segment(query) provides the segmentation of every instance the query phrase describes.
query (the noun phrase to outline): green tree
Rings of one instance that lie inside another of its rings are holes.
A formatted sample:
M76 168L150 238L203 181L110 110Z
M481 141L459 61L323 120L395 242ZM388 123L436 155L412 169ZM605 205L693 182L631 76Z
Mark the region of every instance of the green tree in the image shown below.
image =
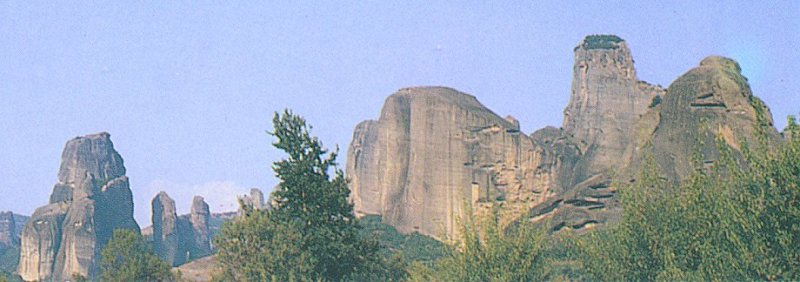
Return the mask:
M273 164L273 169L280 182L273 196L273 210L247 212L244 218L225 225L217 241L222 267L228 277L249 281L261 281L265 279L288 280L320 280L339 281L363 277L363 273L373 271L376 266L378 245L375 240L370 240L360 235L358 222L354 216L352 205L348 202L349 190L343 171L336 167L336 152L327 152L319 139L310 135L310 127L303 118L286 109L282 114L276 113L273 120L273 131L269 133L277 139L272 145L286 153L287 157ZM283 267L271 267L266 264L275 264Z
M461 238L452 246L448 255L438 260L430 267L420 263L413 263L410 269L410 281L542 281L546 276L546 262L542 252L544 235L543 230L530 224L521 224L503 230L498 223L497 212L481 220L480 224L475 224L473 217L469 217L462 225Z
M102 251L100 264L102 281L173 281L173 277L170 272L170 265L154 256L149 245L142 236L130 230L120 229L115 230L111 239Z
M608 230L594 233L579 242L586 255L584 263L588 272L594 279L647 281L658 280L717 280L736 281L749 280L800 280L800 187L800 140L792 138L784 144L759 144L755 150L744 144L740 153L736 153L721 138L717 145L720 157L712 169L703 169L701 165L687 181L677 185L662 179L652 160L647 162L635 184L621 190L622 218L619 225ZM786 134L791 136L800 132L794 119L790 119Z

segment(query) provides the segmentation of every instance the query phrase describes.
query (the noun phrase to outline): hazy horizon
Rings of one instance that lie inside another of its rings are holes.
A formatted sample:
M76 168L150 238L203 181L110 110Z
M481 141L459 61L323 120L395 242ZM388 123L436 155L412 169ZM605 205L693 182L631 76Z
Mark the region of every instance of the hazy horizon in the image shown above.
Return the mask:
M607 3L562 2L462 3L418 1L400 4L359 3L348 6L326 3L203 5L187 2L168 2L137 6L109 3L0 2L0 98L0 129L8 135L0 141L0 209L27 215L46 203L55 181L64 144L71 138L106 130L124 159L134 196L136 219L142 227L150 225L150 202L159 190L166 190L176 202L180 214L188 212L193 194L204 196L214 212L236 209L235 197L257 186L267 194L276 183L270 164L284 156L271 146L272 138L267 135L273 113L288 108L305 117L328 148L339 147L342 168L354 126L362 120L378 118L384 99L400 88L423 85L443 85L471 94L499 116L516 116L526 134L549 125L560 126L569 95L573 63L573 47L589 34L614 34L623 38L631 49L639 79L665 87L709 55L721 55L738 60L754 94L767 103L780 130L788 115L800 113L800 80L794 79L793 65L800 65L800 3L792 1L761 3L674 1L644 6L636 0Z

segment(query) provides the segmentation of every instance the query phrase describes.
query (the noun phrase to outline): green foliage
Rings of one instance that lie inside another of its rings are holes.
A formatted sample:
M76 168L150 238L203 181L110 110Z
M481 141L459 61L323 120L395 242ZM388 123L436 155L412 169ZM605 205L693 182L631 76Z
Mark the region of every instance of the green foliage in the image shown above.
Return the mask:
M448 255L437 261L430 268L420 263L413 263L409 269L411 281L541 281L545 276L544 257L541 253L544 235L542 230L531 225L525 224L504 231L498 224L498 219L496 213L477 226L470 217L462 226L462 236L459 244L452 246Z
M619 47L615 44L623 41L623 39L615 35L589 35L584 39L583 47L588 50L591 49L615 49Z
M662 98L660 95L656 95L651 101L650 106L649 104L648 108L654 108L660 104L661 104L662 100Z
M245 210L244 215L234 221L224 224L219 235L215 239L215 245L219 250L217 259L223 267L223 277L233 278L219 280L252 281L268 281L275 279L286 281L298 279L302 277L311 277L313 273L314 257L309 251L302 249L302 233L298 225L292 222L280 222L273 219L271 213L256 211L246 205L241 205Z
M594 233L579 242L585 253L584 265L592 279L645 281L660 280L720 280L731 281L754 280L800 280L800 188L800 141L792 140L774 150L768 150L766 144L759 144L759 150L751 150L745 144L741 154L734 152L721 138L717 144L720 157L711 169L698 168L688 180L678 185L663 180L652 160L647 161L635 183L620 192L623 209L621 224L608 230ZM798 126L790 119L789 132L798 132Z
M387 224L381 223L381 216L368 215L361 218L359 222L362 227L361 233L365 236L375 236L381 247L378 253L388 260L401 256L405 261L417 261L428 264L445 255L447 251L447 246L433 238L415 232L410 234L402 234L393 227Z
M273 169L280 182L274 194L275 206L269 211L247 211L245 217L225 225L214 243L219 248L219 260L225 276L236 280L251 281L277 280L281 281L304 280L322 280L337 281L356 279L383 267L383 263L377 256L378 243L361 236L358 223L353 214L352 205L348 202L349 190L342 170L336 168L336 152L329 153L318 139L309 135L310 128L303 118L287 110L282 114L276 113L273 120L274 130L270 134L278 140L272 144L289 156L273 164Z
M169 265L152 254L151 248L142 236L130 230L124 229L116 229L112 237L102 251L100 263L102 281L173 281Z
M11 273L16 271L18 265L20 252L19 248L13 247L0 247L0 271L3 271Z

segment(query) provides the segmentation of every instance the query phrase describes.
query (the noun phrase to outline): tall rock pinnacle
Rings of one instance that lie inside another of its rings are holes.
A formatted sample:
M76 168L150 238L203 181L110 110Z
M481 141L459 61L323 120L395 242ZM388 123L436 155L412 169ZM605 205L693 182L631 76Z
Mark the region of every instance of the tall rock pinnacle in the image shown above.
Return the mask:
M99 255L115 229L129 229L139 233L139 227L133 218L133 206L132 195L121 156L115 151L109 133L101 133L73 139L67 142L62 157L61 167L58 174L58 183L54 186L49 205L38 208L24 227L21 242L20 261L18 271L24 280L53 280L60 281L78 275L93 279L97 273Z
M179 265L185 262L185 256L180 247L180 243L178 219L174 200L170 198L168 194L162 191L152 200L152 215L153 237L153 244L154 252L164 261L174 266Z
M173 266L178 266L195 259L211 254L209 221L210 213L208 205L200 195L193 198L190 214L178 216L176 212L175 202L163 191L156 195L152 201L152 209L153 237L154 251L159 257Z
M584 156L576 170L575 179L580 181L599 173L607 173L611 170L620 167L623 153L630 142L632 130L637 119L647 111L655 96L664 94L664 90L659 87L650 85L637 79L632 56L625 41L615 35L589 35L575 49L575 60L570 98L569 103L564 111L564 130L580 148Z

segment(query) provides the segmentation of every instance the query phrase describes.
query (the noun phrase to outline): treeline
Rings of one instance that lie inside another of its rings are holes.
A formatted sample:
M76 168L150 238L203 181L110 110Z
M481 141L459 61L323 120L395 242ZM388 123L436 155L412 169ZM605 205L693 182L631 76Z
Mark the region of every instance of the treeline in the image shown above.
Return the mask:
M271 210L246 209L243 216L224 225L215 243L219 268L214 279L220 281L555 281L675 281L714 280L731 281L800 280L800 139L792 138L769 145L764 137L761 144L742 144L740 150L732 150L722 139L718 140L719 160L707 168L697 156L697 169L685 182L674 183L663 178L653 159L645 161L635 182L620 189L620 199L623 209L619 223L578 236L565 232L549 234L532 224L520 224L501 229L495 213L482 218L469 218L464 221L459 240L446 247L419 237L405 237L380 225L375 218L356 219L348 201L349 191L343 172L336 167L336 152L328 152L317 138L311 135L305 120L287 110L274 116L272 135L276 140L273 145L286 153L286 157L272 166L280 181ZM791 118L785 134L800 137L800 126Z

